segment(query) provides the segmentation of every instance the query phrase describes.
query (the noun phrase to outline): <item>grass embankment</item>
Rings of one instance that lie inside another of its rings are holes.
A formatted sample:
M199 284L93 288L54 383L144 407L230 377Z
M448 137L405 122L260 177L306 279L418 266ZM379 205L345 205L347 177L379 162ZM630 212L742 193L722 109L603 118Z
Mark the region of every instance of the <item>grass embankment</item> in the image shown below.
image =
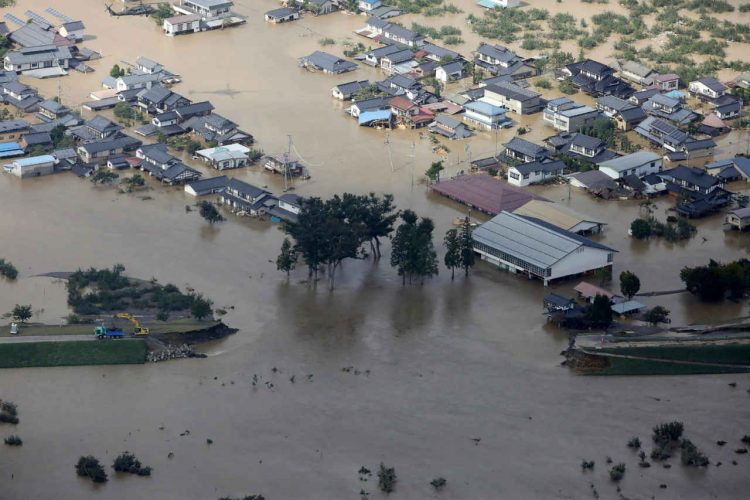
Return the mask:
M108 340L84 342L76 341L44 342L12 343L0 344L0 368L10 368L67 366L122 364L141 364L145 362L147 349L145 341L141 339L124 339L120 340Z
M604 375L669 375L692 374L733 373L750 372L750 344L724 344L722 345L694 345L657 347L653 346L643 347L628 347L601 349L600 352L627 356L633 356L651 359L636 359L608 357L609 366L600 373ZM734 366L721 366L724 365L745 365L745 368ZM688 363L707 363L706 365Z
M206 320L200 321L190 318L187 318L163 322L158 321L152 322L145 322L144 326L149 328L151 334L164 334L173 333L177 334L191 332L208 329L216 326L220 322ZM95 324L51 325L42 324L31 324L27 325L20 325L19 336L81 335L85 335L89 334L93 335ZM9 326L0 327L0 337L11 337ZM124 330L126 334L132 332L132 327L124 320L117 320L118 324L122 321Z

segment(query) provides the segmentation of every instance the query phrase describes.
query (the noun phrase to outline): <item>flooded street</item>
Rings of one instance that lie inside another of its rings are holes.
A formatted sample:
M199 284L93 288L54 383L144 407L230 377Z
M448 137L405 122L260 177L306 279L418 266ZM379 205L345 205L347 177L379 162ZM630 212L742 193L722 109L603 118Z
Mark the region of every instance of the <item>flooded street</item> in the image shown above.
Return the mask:
M568 335L547 325L541 309L545 287L479 263L468 279L445 272L423 286L405 287L390 266L388 244L381 261L345 262L334 292L300 283L307 271L298 268L289 283L273 264L284 236L276 224L233 216L213 227L184 207L197 201L179 189L148 182L153 190L134 196L65 174L26 180L0 174L0 254L20 270L17 283L0 280L0 313L19 303L31 303L40 321L56 324L66 315L64 285L36 274L123 263L131 276L194 288L228 311L223 320L240 331L224 340L200 347L210 357L147 365L0 370L0 398L17 402L21 423L14 428L0 423L1 436L14 432L24 438L22 449L0 448L0 499L205 499L261 493L268 499L357 499L362 488L379 500L376 476L362 483L356 474L361 465L374 471L381 461L396 468L398 483L392 498L510 499L591 498L591 482L603 498L619 498L606 473L605 456L629 464L620 488L627 498L745 498L750 484L750 459L733 453L750 422L750 375L670 377L579 377L560 366ZM428 141L415 132L366 130L342 114L343 104L329 97L332 85L354 79L383 79L383 74L366 66L349 75L332 76L299 70L296 59L318 49L323 35L340 40L364 24L365 17L333 14L275 27L264 24L261 13L278 5L271 0L235 1L236 11L249 17L245 27L172 38L164 37L151 18L110 18L101 0L80 0L52 5L71 17L82 19L95 39L83 44L104 54L92 74L29 82L51 97L60 85L64 104L85 102L113 64L147 55L184 78L174 89L194 100L211 99L217 111L253 135L266 154L283 152L291 134L298 153L310 166L312 179L295 184L298 195L326 196L344 191L394 193L397 206L434 218L436 249L454 218L468 209L427 191L422 174L436 158ZM616 248L614 276L627 268L640 276L643 291L679 289L681 267L748 256L750 235L724 232L719 215L697 221L698 235L687 243L641 242L627 237L628 224L639 215L638 202L599 201L566 186L534 187L534 192L609 223L599 241ZM673 419L684 421L687 435L719 466L697 471L682 467L638 469L636 454L625 446L630 437L639 435L649 452L652 426ZM80 455L93 454L108 466L117 454L128 449L155 470L152 478L124 477L98 487L75 476L73 466ZM723 320L750 315L747 302L705 306L686 294L643 298L646 305L666 305L675 324ZM496 135L483 132L467 143L449 143L448 176L467 168L467 161L495 151ZM256 166L230 174L278 193L283 183ZM49 0L19 1L9 12L44 11ZM456 23L481 10L472 2L461 0ZM554 135L536 114L532 141ZM440 475L449 481L437 496L428 482ZM467 53L477 42L462 23ZM597 461L594 472L581 473L582 459ZM657 199L659 218L674 199ZM553 287L566 294L578 283L574 280ZM503 129L496 140L506 143L516 131ZM713 444L721 438L732 444L722 449ZM559 3L530 1L553 9ZM727 144L721 158L735 154ZM428 21L447 25L447 17ZM585 6L597 12L607 6Z

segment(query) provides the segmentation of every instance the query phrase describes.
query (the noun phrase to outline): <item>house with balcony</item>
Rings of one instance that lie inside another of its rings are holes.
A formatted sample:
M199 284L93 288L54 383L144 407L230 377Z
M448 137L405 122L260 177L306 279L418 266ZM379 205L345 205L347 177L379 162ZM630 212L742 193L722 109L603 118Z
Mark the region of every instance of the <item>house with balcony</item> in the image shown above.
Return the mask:
M476 101L470 101L464 105L465 112L462 119L474 126L490 130L511 127L513 123L507 116L507 109L501 106L495 105L480 99Z
M504 156L512 162L518 162L525 163L546 160L549 156L549 151L545 148L539 145L518 137L513 137L510 141L504 144Z
M519 86L512 83L500 82L495 84L491 84L484 87L484 97L486 101L493 102L510 110L518 114L530 114L540 111L544 105L541 98L541 94Z
M677 125L686 125L693 122L699 118L698 114L687 108L683 107L682 103L679 99L674 99L663 94L656 94L643 104L642 109L648 114L671 122Z
M649 151L639 151L634 153L622 156L603 162L599 164L599 170L615 180L621 179L628 176L634 176L639 178L660 172L662 167L662 160L660 155Z
M444 114L439 114L429 126L429 131L438 134L452 140L463 139L467 138L473 135L473 134L467 125L459 121L454 118Z
M382 27L382 36L387 39L400 44L413 48L421 48L425 43L425 38L422 34L415 32L395 23L389 23Z
M98 140L80 145L77 149L77 153L83 162L89 164L96 164L100 166L106 165L107 161L110 156L116 155L135 150L140 147L142 143L137 139L124 135L113 138L107 138Z
M212 20L225 18L232 16L231 9L233 5L233 1L229 0L178 0L178 3L172 5L173 9L180 14L188 15L195 14L200 16L204 20Z
M677 161L686 160L708 156L712 154L716 144L712 139L695 139L675 126L665 121L655 117L649 116L636 127L635 131L653 143L664 148L670 152L667 156L671 161Z
M543 119L546 124L558 130L569 133L578 131L582 128L591 125L599 116L599 111L593 108L577 103L566 97L561 97L548 102L543 112Z
M277 200L271 193L267 191L235 178L230 178L227 182L225 188L219 192L219 199L221 204L227 206L232 212L244 215L258 216L265 215L272 207L277 205Z
M389 44L374 49L366 53L363 60L364 63L371 66L376 67L380 66L382 58L386 56L403 50L402 48L395 44Z
M727 91L727 87L716 78L708 76L690 82L688 86L688 91L700 99L712 101L724 95Z
M597 138L588 136L581 133L574 133L570 134L564 133L546 139L545 142L550 148L553 153L564 159L569 158L581 163L593 165L597 165L603 162L619 156L616 152L607 148L605 143Z
M680 80L679 75L672 73L665 74L654 76L654 84L660 91L667 92L678 89Z
M672 169L663 171L657 174L665 180L667 189L671 194L679 197L681 201L676 206L677 213L685 217L700 217L717 211L730 203L732 198L730 193L724 189L725 184L723 180L717 176L712 176L703 169L681 165Z
M415 59L415 53L411 50L407 49L404 49L385 55L380 58L380 67L388 74L408 72L408 70L414 65L409 65L404 69L407 71L398 71L397 68L401 67Z
M741 98L732 94L725 94L711 102L714 107L712 113L721 119L724 120L739 118L741 114L743 106L743 102Z

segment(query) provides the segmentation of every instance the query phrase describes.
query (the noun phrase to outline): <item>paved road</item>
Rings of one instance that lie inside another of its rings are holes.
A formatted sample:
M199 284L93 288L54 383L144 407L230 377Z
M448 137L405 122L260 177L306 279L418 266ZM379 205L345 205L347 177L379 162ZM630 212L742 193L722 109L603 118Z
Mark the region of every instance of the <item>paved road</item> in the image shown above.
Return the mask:
M58 335L36 336L28 336L18 335L20 336L0 337L0 343L18 343L41 342L51 342L74 341L90 341L97 340L94 335Z

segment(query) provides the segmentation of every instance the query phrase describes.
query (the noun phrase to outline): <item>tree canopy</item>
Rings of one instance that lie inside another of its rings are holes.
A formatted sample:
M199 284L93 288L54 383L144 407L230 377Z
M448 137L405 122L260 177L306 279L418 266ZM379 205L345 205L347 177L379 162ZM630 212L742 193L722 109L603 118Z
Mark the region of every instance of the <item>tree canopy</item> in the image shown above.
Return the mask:
M200 210L200 214L208 223L213 225L215 223L224 221L225 219L219 212L215 205L208 201L204 200L199 203Z
M728 293L731 298L739 298L750 289L750 260L744 258L724 265L711 259L707 266L686 267L681 270L680 277L685 284L688 291L692 294L697 296L703 301L718 301L723 299Z
M419 220L417 214L410 210L406 210L401 213L402 222L396 230L392 243L391 265L397 269L399 276L402 276L402 283L405 285L407 278L411 284L415 278L419 278L422 284L425 278L438 274L437 256L432 241L432 233L435 226L430 218L423 218Z
M623 271L620 275L620 289L622 294L630 300L634 296L637 294L640 289L640 280L636 274L629 271Z

